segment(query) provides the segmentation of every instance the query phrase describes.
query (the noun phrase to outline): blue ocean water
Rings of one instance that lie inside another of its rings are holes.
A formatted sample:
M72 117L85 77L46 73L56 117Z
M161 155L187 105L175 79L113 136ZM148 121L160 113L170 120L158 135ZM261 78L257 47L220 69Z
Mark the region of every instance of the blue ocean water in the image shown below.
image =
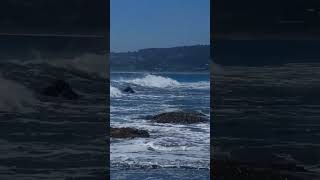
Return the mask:
M110 94L111 98L111 117L110 121L111 127L132 127L140 129L148 130L151 138L122 139L111 139L111 144L110 148L111 154L111 175L112 179L187 179L191 177L194 179L209 179L210 149L210 127L209 123L204 123L188 125L163 124L153 123L145 119L145 116L154 115L164 112L179 111L200 112L209 117L210 107L210 89L209 74L179 73L111 73L111 80ZM129 86L137 92L133 94L126 94L121 90Z

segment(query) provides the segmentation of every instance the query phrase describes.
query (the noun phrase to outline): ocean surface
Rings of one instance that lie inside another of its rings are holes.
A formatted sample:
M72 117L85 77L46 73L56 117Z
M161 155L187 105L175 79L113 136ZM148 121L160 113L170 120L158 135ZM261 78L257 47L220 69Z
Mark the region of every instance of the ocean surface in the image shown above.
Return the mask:
M214 156L220 158L261 163L274 162L291 162L303 167L312 172L320 174L320 94L320 63L297 63L295 64L287 64L272 66L249 67L243 66L216 66L212 78L214 82L212 99L214 108L213 115L214 120L212 124L214 131L214 135L212 139L215 151Z
M69 179L102 179L107 176L108 172L106 168L107 164L107 144L106 139L108 118L106 104L107 100L108 86L102 72L103 63L100 63L97 67L91 66L94 62L102 62L104 56L90 55L74 59L48 60L33 60L27 61L9 60L0 62L0 173L0 179L23 179L27 180L46 179L54 180ZM62 79L67 82L70 86L80 97L78 100L70 100L60 97L50 97L43 94L44 89L52 84L57 79ZM91 62L87 64L89 58Z
M111 107L111 117L110 121L111 127L131 127L146 130L150 132L150 138L120 139L112 138L110 147L111 169L111 179L209 179L210 163L210 123L205 123L186 125L164 124L153 123L145 119L146 116L155 115L164 112L180 111L195 112L200 112L210 118L210 77L209 73L200 74L190 73L144 73L138 72L130 73L123 72L119 73L111 73L110 99ZM135 90L134 94L125 93L121 90L129 86Z

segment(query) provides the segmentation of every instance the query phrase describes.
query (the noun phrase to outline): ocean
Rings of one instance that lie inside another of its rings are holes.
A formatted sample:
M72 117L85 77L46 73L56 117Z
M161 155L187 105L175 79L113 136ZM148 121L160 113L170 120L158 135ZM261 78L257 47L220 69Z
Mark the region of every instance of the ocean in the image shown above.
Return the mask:
M92 66L89 72L86 66L77 58L73 66L63 63L30 61L32 62L13 61L0 63L0 121L0 177L4 179L63 179L67 178L92 179L105 176L108 172L106 168L107 150L106 137L109 119L106 113L106 102L109 86L98 70L94 73ZM291 162L301 166L310 171L319 174L320 154L319 138L320 132L319 115L319 91L320 63L300 63L258 67L220 66L214 72L214 109L212 117L214 156L233 160L257 162ZM210 128L209 123L186 125L160 124L149 122L143 117L169 111L198 111L210 117L210 89L209 74L181 73L111 73L111 84L110 88L111 106L110 123L112 127L133 127L150 131L150 138L123 139L111 139L111 179L144 179L146 175L150 179L209 179L210 153ZM45 96L40 92L58 77L63 78L81 97L78 101ZM120 91L130 85L137 93L129 94ZM97 70L102 65L97 64Z
M75 59L47 60L32 60L28 61L18 60L2 60L0 64L0 157L0 179L42 179L58 180L65 179L102 179L107 176L108 172L106 168L107 158L107 126L108 120L106 102L107 102L108 86L100 71L91 66L90 69L85 69L89 66L82 64L87 62L89 58L97 62L101 62L99 66L103 67L103 56L89 55ZM57 79L62 79L81 97L78 99L68 99L61 97L51 97L43 94L44 89L51 85Z
M151 137L147 138L121 139L111 138L110 154L111 164L111 179L209 179L210 163L210 123L204 123L185 125L152 123L144 117L165 112L179 111L194 112L199 112L204 114L210 119L210 77L209 73L169 73L123 72L111 73L110 100L111 106L110 123L112 127L132 127L149 131ZM121 91L126 87L130 87L136 92L131 94Z
M214 84L213 90L215 95L211 97L214 99L213 123L214 135L212 139L215 151L213 155L217 158L248 162L254 162L258 164L269 163L292 163L305 168L307 170L319 175L320 163L320 146L319 142L320 136L320 102L319 94L320 90L320 63L291 63L282 65L253 67L243 66L216 66L214 72L213 80Z

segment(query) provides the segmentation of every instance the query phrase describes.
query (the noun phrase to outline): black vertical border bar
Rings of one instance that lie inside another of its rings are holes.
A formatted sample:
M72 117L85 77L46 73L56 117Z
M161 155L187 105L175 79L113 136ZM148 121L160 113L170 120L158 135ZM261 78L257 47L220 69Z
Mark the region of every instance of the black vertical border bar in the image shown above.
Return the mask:
M105 18L104 37L104 43L106 51L105 53L106 67L106 77L107 77L105 85L106 89L106 125L105 123L106 131L106 136L103 138L106 138L106 179L110 180L110 64L109 66L110 60L110 0L105 0L107 13L106 11L104 20Z
M215 85L213 68L214 64L214 55L215 37L214 39L215 28L217 13L216 8L217 10L217 0L210 0L210 55L211 59L210 68L210 175L211 179L213 178L214 168L213 163L214 165L214 129L213 124L214 126L213 120L214 122L214 107Z

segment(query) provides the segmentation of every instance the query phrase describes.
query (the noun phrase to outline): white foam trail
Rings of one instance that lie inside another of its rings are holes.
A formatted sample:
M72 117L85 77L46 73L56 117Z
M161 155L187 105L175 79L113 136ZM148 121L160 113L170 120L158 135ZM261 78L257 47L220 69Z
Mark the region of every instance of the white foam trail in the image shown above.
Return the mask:
M199 81L201 82L186 83L181 83L181 86L179 87L183 88L196 89L210 89L210 82L206 81Z
M28 89L22 85L19 84L11 80L4 79L0 74L0 85L1 83L0 90L0 111L9 112L23 112L21 113L30 112L34 110L30 107L35 104L38 102L37 101L32 92Z
M119 89L112 86L110 86L110 97L113 98L117 98L122 96L123 94Z
M177 146L170 146L172 147L164 145L159 145L154 142L148 142L147 145L147 147L153 149L153 150L164 151L186 151L188 150L188 146L183 145Z

